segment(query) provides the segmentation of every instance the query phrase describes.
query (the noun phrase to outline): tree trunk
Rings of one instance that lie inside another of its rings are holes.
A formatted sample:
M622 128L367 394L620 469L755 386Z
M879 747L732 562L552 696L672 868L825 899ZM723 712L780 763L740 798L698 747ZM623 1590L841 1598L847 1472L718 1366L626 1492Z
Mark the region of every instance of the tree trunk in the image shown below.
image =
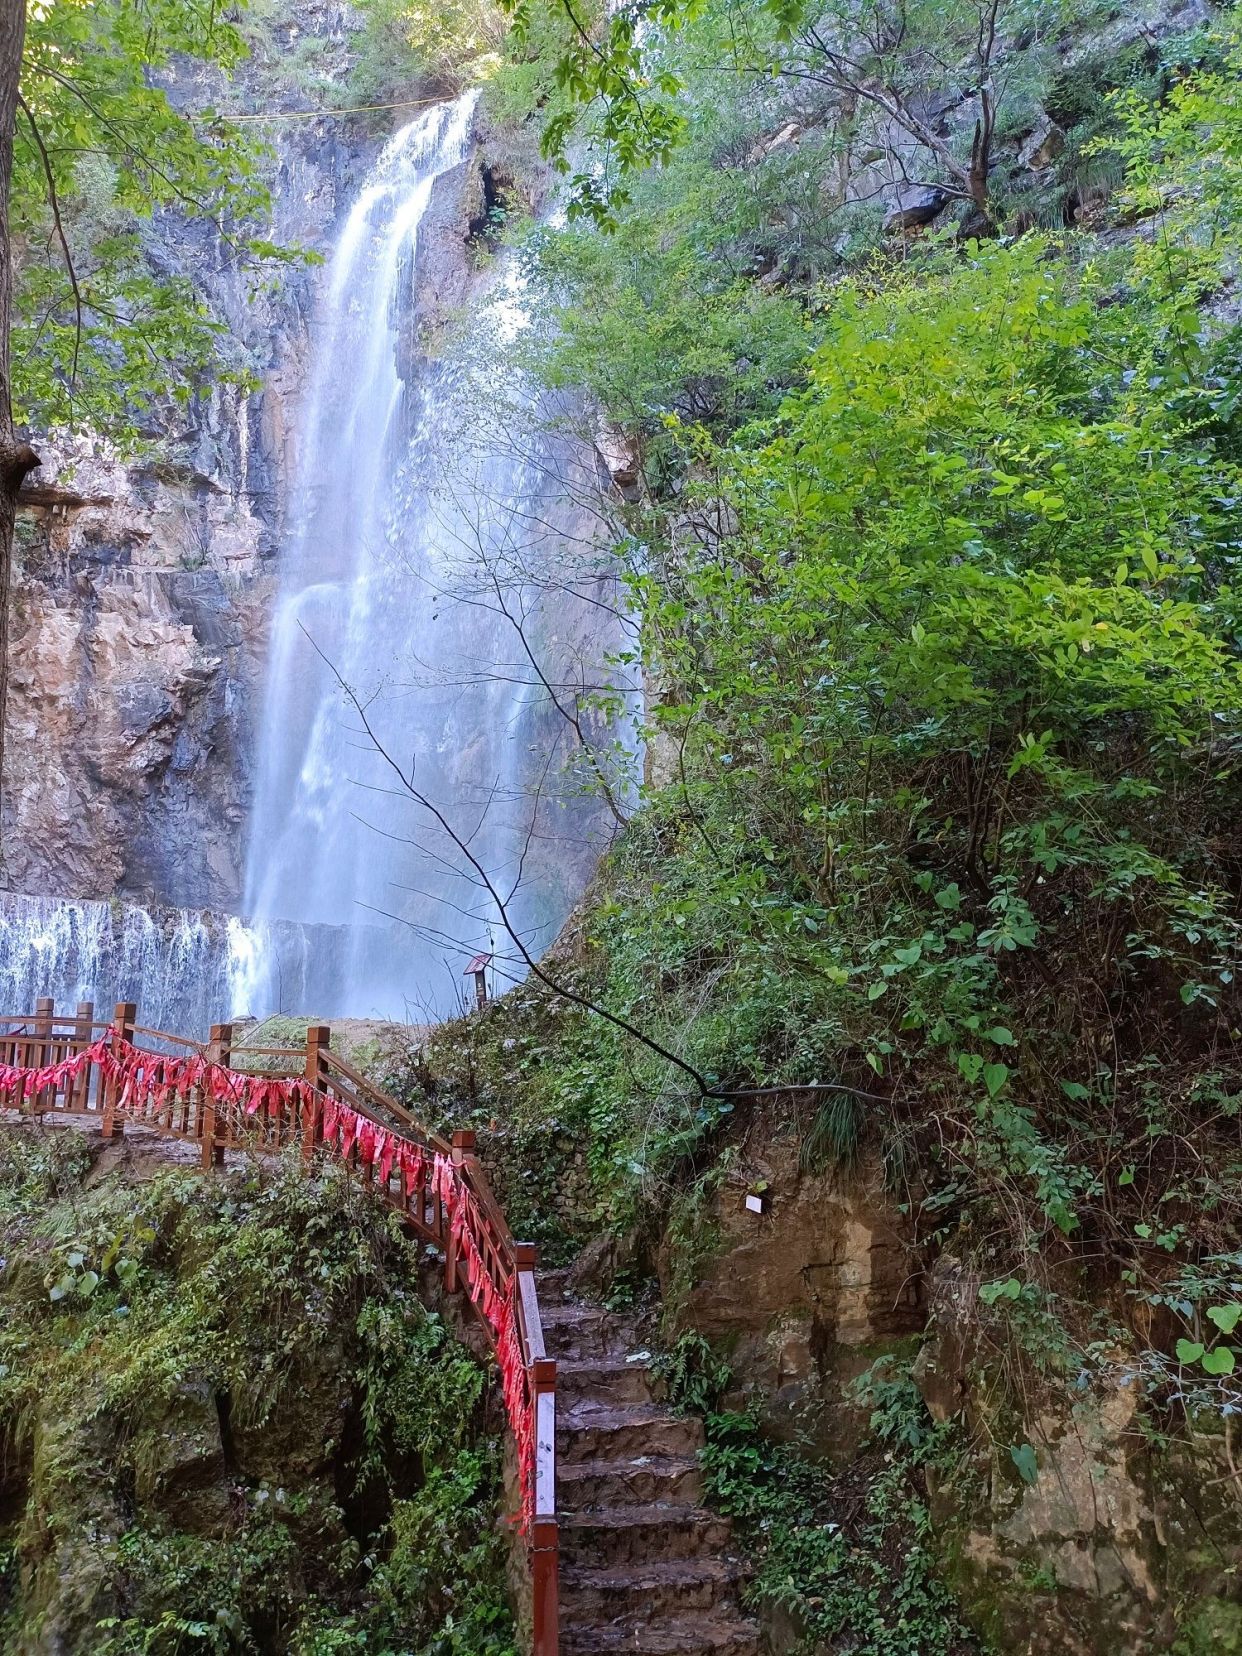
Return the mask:
M0 0L0 871L3 867L4 739L6 726L9 655L9 617L12 557L17 495L25 476L41 462L28 443L19 441L14 429L9 358L13 268L9 228L9 210L15 124L26 20L26 0Z

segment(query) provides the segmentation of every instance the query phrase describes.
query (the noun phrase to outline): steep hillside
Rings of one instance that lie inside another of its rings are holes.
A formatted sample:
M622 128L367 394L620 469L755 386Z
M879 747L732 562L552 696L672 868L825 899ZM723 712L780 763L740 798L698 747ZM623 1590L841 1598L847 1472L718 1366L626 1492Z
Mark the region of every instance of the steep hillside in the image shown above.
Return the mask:
M506 1545L498 1525L500 1470L498 1421L489 1410L487 1372L422 1300L416 1251L354 1184L330 1170L313 1184L297 1169L239 1172L209 1183L158 1158L165 1146L100 1148L72 1129L32 1131L8 1125L0 1131L0 1642L5 1652L131 1653L276 1650L313 1656L348 1650L502 1656L514 1649L504 1585Z
M617 164L580 182L580 216L527 242L543 330L522 355L551 385L585 384L627 454L614 519L642 628L633 653L647 677L646 787L588 902L534 984L432 1039L410 1089L474 1108L508 1188L567 1255L591 1242L591 1270L610 1296L659 1293L672 1374L711 1415L709 1459L717 1497L750 1522L761 1565L753 1588L777 1649L952 1650L962 1624L999 1652L1239 1649L1242 1620L1233 1585L1242 1536L1232 1438L1242 1294L1239 1176L1237 739L1239 44L1232 15L1199 14L1002 13L992 40L971 8L782 15L710 6L643 43L645 69L684 121L659 170L627 172L620 148L634 82L613 81L609 120L589 106L578 139ZM535 53L495 82L501 100L538 71ZM798 1475L770 1434L827 1462ZM916 210L905 194L914 171L936 197ZM976 165L987 105L994 115L985 177ZM991 82L968 70L984 40Z

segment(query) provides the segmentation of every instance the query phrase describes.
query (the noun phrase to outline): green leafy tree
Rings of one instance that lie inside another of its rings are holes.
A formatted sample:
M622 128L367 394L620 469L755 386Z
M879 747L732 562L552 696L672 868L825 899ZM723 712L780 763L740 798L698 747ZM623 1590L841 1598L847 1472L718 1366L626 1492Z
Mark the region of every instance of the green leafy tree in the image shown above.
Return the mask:
M156 409L186 403L204 376L246 382L246 366L226 349L226 329L193 283L150 257L143 226L165 213L208 222L231 260L260 271L289 257L261 234L271 207L262 174L263 151L238 127L205 108L180 109L166 89L177 70L230 71L247 52L241 31L205 0L3 0L0 54L0 533L0 734L7 676L7 622L14 514L21 481L39 462L33 449L15 435L17 427L84 426L131 440Z

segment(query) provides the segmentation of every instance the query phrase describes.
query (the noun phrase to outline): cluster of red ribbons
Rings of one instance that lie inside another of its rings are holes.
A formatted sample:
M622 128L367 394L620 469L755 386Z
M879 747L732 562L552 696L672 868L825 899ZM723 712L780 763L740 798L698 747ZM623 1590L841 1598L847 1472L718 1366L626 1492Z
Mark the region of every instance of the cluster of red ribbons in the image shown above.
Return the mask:
M491 1333L500 1370L506 1414L516 1442L521 1493L522 1533L527 1533L534 1506L535 1428L532 1392L521 1345L515 1272L502 1292L484 1255L488 1229L475 1194L451 1159L383 1127L336 1099L317 1094L311 1082L298 1078L265 1078L236 1072L199 1054L175 1057L143 1051L109 1030L90 1046L55 1063L33 1068L0 1064L0 1100L17 1104L50 1090L61 1091L95 1063L116 1088L114 1109L139 1115L153 1104L157 1110L194 1088L202 1088L222 1110L271 1117L322 1103L324 1143L337 1146L342 1158L373 1167L381 1187L388 1188L395 1169L405 1200L424 1200L427 1172L431 1172L430 1193L447 1217L469 1296Z
M534 1509L535 1427L533 1400L522 1349L517 1304L517 1274L511 1274L506 1293L499 1291L480 1245L487 1232L475 1193L462 1178L459 1170L446 1156L435 1155L432 1188L450 1219L452 1234L470 1298L491 1331L500 1372L505 1409L516 1447L521 1499L521 1533L527 1534Z
M338 1145L341 1156L375 1168L380 1184L387 1187L395 1168L401 1178L402 1188L407 1199L423 1186L428 1163L426 1151L420 1145L384 1128L338 1100L328 1097L323 1100L323 1138L325 1143Z
M109 1036L105 1035L87 1049L54 1063L32 1068L0 1063L0 1096L15 1105L46 1090L62 1090L69 1082L78 1080L92 1063L103 1063L110 1057Z
M251 1076L233 1070L198 1054L176 1057L147 1052L114 1037L107 1042L103 1056L98 1060L105 1074L120 1085L115 1107L121 1111L143 1111L149 1104L160 1110L171 1100L199 1088L222 1110L252 1118L260 1114L272 1119L286 1113L294 1120L299 1109L312 1108L317 1095L311 1082L298 1078Z

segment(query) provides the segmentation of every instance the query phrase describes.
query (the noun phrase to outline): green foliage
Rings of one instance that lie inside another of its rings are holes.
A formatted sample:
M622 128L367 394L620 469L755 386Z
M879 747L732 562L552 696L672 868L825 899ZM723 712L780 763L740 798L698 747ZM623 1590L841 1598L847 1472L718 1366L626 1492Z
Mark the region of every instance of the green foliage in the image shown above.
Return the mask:
M758 1567L747 1595L756 1606L781 1607L800 1633L799 1652L832 1647L863 1650L884 1656L946 1656L974 1648L948 1594L937 1580L922 1468L954 1457L949 1432L934 1428L907 1374L893 1374L883 1359L854 1384L852 1401L871 1407L876 1448L836 1477L789 1446L771 1443L749 1414L709 1413L703 1459L710 1502L733 1518ZM709 1374L722 1391L728 1371L688 1340L671 1359L673 1373Z
M352 102L364 103L411 96L411 87L433 78L438 87L453 86L459 90L486 78L495 68L504 33L503 18L491 0L460 0L448 5L427 5L420 0L360 0L357 10L362 24L349 81Z
M697 451L732 524L727 538L656 551L636 585L647 620L647 660L665 691L652 719L659 740L680 746L686 784L666 790L647 827L667 859L656 882L632 890L609 934L650 939L651 991L692 983L698 1023L681 1037L701 1067L736 1084L839 1077L865 1091L973 1100L970 1157L979 1180L1002 1168L1027 1186L1047 1224L1071 1234L1094 1201L1092 1175L1046 1139L1030 1099L1044 1084L1022 1061L1032 1042L1063 1106L1083 1084L1120 1085L1112 1072L1079 1075L1078 1053L1095 1048L1092 1005L1049 996L1048 965L1106 977L1146 1005L1157 984L1209 1019L1230 997L1238 935L1205 839L1232 794L1227 767L1208 788L1198 824L1160 804L1179 800L1209 738L1227 743L1239 702L1229 516L1238 473L1170 394L1180 349L1176 319L1144 298L1100 312L1105 272L1073 271L1031 238L1019 246L983 249L939 277L841 286L805 392L790 400L767 440ZM859 1099L816 1122L811 1136L848 1152L862 1117ZM718 1053L695 1043L723 1008Z
M396 1650L411 1645L433 1656L514 1656L513 1630L507 1606L497 1584L503 1581L505 1545L495 1526L480 1525L480 1515L495 1498L496 1468L494 1457L463 1449L447 1467L433 1467L420 1494L395 1506L391 1525L392 1547L374 1582L379 1604L377 1621Z
M1095 133L1121 123L1107 165L1128 170L1131 213L1161 207L1148 233L1104 244L1049 236L925 247L901 264L875 262L815 289L767 280L784 256L762 213L783 160L758 141L784 112L778 96L684 98L687 128L668 165L631 180L611 236L580 222L529 242L537 324L525 364L553 387L583 386L640 447L646 493L618 515L618 544L645 633L627 668L646 671L652 787L606 863L575 954L574 984L684 1057L720 1096L705 1096L649 1051L578 1011L488 1059L487 1107L554 1119L578 1135L600 1210L623 1232L669 1241L676 1299L717 1242L712 1181L761 1108L798 1136L807 1172L880 1158L921 1245L968 1253L980 1272L981 1364L1017 1383L1013 1351L1041 1386L1119 1359L1194 1408L1237 1406L1223 1351L1233 1343L1206 1315L1234 1304L1238 1288L1205 1285L1188 1314L1121 1327L1125 1291L1156 1304L1202 1261L1234 1255L1238 1237L1237 872L1230 831L1239 807L1237 508L1242 471L1242 344L1221 291L1238 264L1237 185L1230 167L1238 52L1230 29L1056 65L1032 60L1022 96L1055 95L1079 162ZM999 1438L1017 1479L1032 1468L1015 1420ZM795 148L821 184L834 150ZM1084 1304L1088 1273L1115 1291L1109 1306ZM763 23L747 49L788 49ZM704 9L674 45L716 25ZM756 1107L745 1090L787 1087Z
M1060 93L1074 129L1115 118L1099 104L1111 84L1130 86L1113 107L1129 124L1115 160L1166 203L1156 238L1108 248L1048 237L938 249L837 280L801 315L788 290L761 288L772 308L753 352L721 322L758 298L742 269L704 272L733 237L749 141L772 110L690 109L686 142L663 170L643 176L609 238L579 224L530 244L542 324L526 363L553 386L584 385L641 445L648 493L618 517L642 640L654 785L606 864L583 934L576 984L686 1058L723 1097L703 1096L649 1052L575 1011L517 1063L496 1051L492 1100L517 1076L526 1110L554 1112L579 1132L599 1203L619 1228L669 1236L680 1293L715 1243L711 1194L721 1154L755 1119L745 1088L790 1088L764 1108L799 1137L808 1172L879 1155L921 1241L974 1253L985 1285L979 1319L996 1364L1011 1345L1049 1385L1137 1335L1109 1311L1095 1320L1049 1262L1067 1256L1146 1296L1195 1261L1235 1251L1237 1242L1236 877L1228 827L1238 812L1239 337L1227 316L1200 308L1237 262L1228 157L1236 50L1228 33L1091 65ZM1162 1384L1186 1389L1173 1358L1178 1335L1210 1354L1221 1341L1191 1320L1159 1335ZM1223 181L1206 232L1195 178L1213 168ZM679 309L682 291L711 296L698 334ZM1233 1382L1195 1363L1195 1383L1221 1403ZM1199 1312L1234 1302L1223 1288Z
M1166 255L1177 248L1182 263L1190 246L1206 246L1221 252L1220 242L1236 232L1242 209L1242 93L1238 89L1242 66L1242 34L1233 13L1225 25L1202 38L1202 60L1175 82L1156 109L1135 88L1117 92L1112 101L1123 130L1109 145L1126 164L1127 202L1137 214L1161 213L1161 245Z
M143 226L155 219L163 236L173 236L173 213L204 222L256 281L293 257L263 237L271 205L261 169L266 153L236 126L206 107L184 112L164 88L168 80L191 66L229 71L245 56L243 35L213 7L153 0L136 7L125 0L37 0L29 6L15 149L10 228L19 254L12 359L18 418L40 425L92 426L132 442L165 399L185 404L204 375L248 385L250 367L227 346L227 329L186 275L169 274L167 259L150 260Z
M709 1342L695 1330L685 1330L668 1352L658 1354L652 1363L652 1373L665 1383L669 1403L674 1409L694 1415L704 1415L716 1412L731 1378L730 1366L714 1352Z
M786 294L757 287L719 255L719 242L697 247L688 233L699 214L712 212L706 196L724 196L730 180L681 167L674 178L653 183L642 195L650 206L627 217L625 228L609 238L589 229L533 231L527 255L538 262L542 303L538 329L524 344L524 354L549 386L586 388L608 414L645 445L660 448L668 416L678 414L728 430L757 412L773 410L779 394L792 381L806 349L806 325L800 306ZM658 460L644 454L646 468L658 476Z
M85 1529L118 1503L129 1512L124 1540L100 1557L102 1614L93 1647L112 1656L188 1651L367 1649L391 1656L508 1656L514 1646L504 1596L504 1540L498 1525L499 1446L483 1431L487 1373L417 1299L417 1254L395 1223L335 1168L310 1181L294 1163L271 1176L237 1175L218 1180L171 1172L139 1187L109 1180L83 1191L81 1149L69 1132L41 1138L0 1134L0 1435L14 1490L28 1482L27 1510L17 1549L23 1568L13 1616L33 1619L57 1561L42 1537L89 1545ZM165 1447L218 1431L229 1466L228 1518L218 1516L209 1455L189 1457L190 1487L161 1496ZM192 1473L207 1468L197 1508Z

